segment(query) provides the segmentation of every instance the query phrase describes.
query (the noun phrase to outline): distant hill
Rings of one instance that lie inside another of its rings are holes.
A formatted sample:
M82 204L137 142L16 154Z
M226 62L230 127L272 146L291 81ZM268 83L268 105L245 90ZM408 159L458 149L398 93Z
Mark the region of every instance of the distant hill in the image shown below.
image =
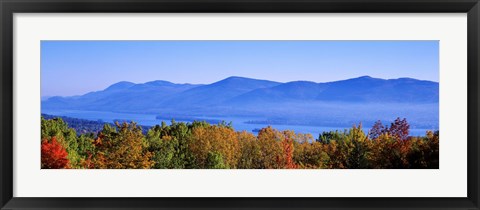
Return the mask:
M265 88L257 89L233 98L228 101L230 103L242 103L240 104L249 103L279 102L294 100L308 101L313 100L317 97L319 93L326 88L321 84L316 83L307 81L295 81L281 84L270 88Z
M285 83L241 77L231 77L209 84L178 84L160 80L139 84L128 82L121 82L113 84L106 89L79 96L65 97L51 97L42 101L42 110L80 110L143 113L149 113L163 116L191 118L221 117L260 117L261 121L310 125L329 124L350 124L362 121L375 121L382 118L390 121L398 117L405 117L420 126L438 126L439 83L435 82L419 80L410 78L382 79L364 76L345 80L322 83L317 83L309 81L294 81Z
M46 100L42 101L42 108L51 109L55 109L59 108L64 109L92 110L113 111L130 111L142 109L148 111L149 108L162 101L167 97L177 94L192 88L198 87L203 85L181 84L176 84L166 81L158 80L141 84L137 84L129 82L120 82L112 85L103 90L88 93L80 96L64 97L52 97Z
M264 80L260 80L240 77L230 77L214 83L193 88L165 99L162 105L169 107L201 107L214 105L218 105L232 98L251 91L264 88L268 88L276 86L282 83Z
M438 103L439 99L439 85L435 82L418 80L407 78L393 79L387 80L374 78L367 76L339 81L324 83L317 83L306 81L300 81L290 82L269 88L257 89L228 100L232 103L258 103L292 101L301 101L306 102L311 101L334 102L361 103Z
M409 78L390 79L388 80L374 78L367 76L340 81L325 83L326 88L317 96L316 100L342 101L349 102L354 102L383 103L387 102L400 103L438 103L439 99L439 84L435 82L418 80Z

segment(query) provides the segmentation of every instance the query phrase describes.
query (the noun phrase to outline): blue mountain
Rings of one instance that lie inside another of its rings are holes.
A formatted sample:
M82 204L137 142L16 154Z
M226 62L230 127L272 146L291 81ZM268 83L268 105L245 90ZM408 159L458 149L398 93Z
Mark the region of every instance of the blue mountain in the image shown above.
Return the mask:
M279 102L296 101L310 101L316 98L320 92L321 92L326 88L320 84L308 81L295 81L281 84L273 87L267 88L256 89L228 100L227 103L234 104L243 104L256 103L254 104L263 103L273 102L277 103Z
M385 103L389 102L394 103L438 103L439 99L439 84L435 82L419 80L409 78L389 79L389 80L374 78L367 76L341 81L339 81L321 84L326 86L325 90L319 93L316 99L326 101L360 102L375 103Z
M203 107L207 106L218 105L234 97L244 94L253 90L273 87L282 83L277 82L239 77L233 76L214 83L193 88L166 99L162 104L163 106L174 107Z
M123 81L116 83L110 86L103 91L113 91L122 90L126 89L135 85L135 83L130 82L126 81Z
M206 85L184 84L177 84L160 80L139 84L123 81L112 85L101 91L91 92L81 96L65 97L52 97L42 101L42 109L68 109L102 111L159 113L157 112L187 113L203 113L207 112L219 114L235 114L242 115L246 109L250 113L260 114L266 112L273 112L276 107L272 107L272 104L291 109L284 112L295 111L295 103L301 107L320 102L324 103L365 104L371 103L380 104L394 103L401 104L418 104L439 103L439 84L435 82L418 80L409 78L389 79L381 79L364 76L363 77L324 83L318 83L307 81L296 81L284 83L240 77L230 77L220 81ZM298 112L309 111L299 107Z
M177 94L192 88L198 87L203 85L183 84L176 84L166 81L158 80L141 84L137 84L129 82L119 82L112 85L103 90L88 93L80 96L64 97L52 97L42 102L42 109L71 109L82 110L105 111L126 111L126 112L138 110L147 111L156 104L164 100L166 97Z
M389 80L374 78L367 76L339 81L323 83L317 83L306 81L298 81L285 83L280 85L268 88L257 89L231 99L227 102L234 104L264 103L295 102L310 102L314 101L329 102L362 103L438 103L439 99L439 85L435 82L418 80L409 78L389 79Z

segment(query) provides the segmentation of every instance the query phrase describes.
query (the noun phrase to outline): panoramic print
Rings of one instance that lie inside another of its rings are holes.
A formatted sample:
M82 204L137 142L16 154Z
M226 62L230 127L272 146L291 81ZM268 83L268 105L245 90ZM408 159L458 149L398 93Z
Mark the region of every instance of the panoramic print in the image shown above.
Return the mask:
M41 169L439 169L439 41L41 41L41 137Z

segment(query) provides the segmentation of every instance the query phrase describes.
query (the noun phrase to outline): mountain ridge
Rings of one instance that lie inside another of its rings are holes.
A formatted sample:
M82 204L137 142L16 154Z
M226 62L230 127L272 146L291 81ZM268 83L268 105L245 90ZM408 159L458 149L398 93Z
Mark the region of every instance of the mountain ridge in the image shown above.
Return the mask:
M207 109L211 107L217 107L250 106L288 102L293 103L324 102L365 103L438 103L438 82L419 80L411 78L383 79L364 76L342 80L320 83L304 80L300 81L280 82L236 76L232 76L209 84L178 84L163 80L156 80L138 84L126 81L117 82L102 90L91 92L80 96L64 97L54 96L42 101L42 108L56 108L119 111L132 111L137 108L147 112L165 109L175 110L180 108L187 109Z

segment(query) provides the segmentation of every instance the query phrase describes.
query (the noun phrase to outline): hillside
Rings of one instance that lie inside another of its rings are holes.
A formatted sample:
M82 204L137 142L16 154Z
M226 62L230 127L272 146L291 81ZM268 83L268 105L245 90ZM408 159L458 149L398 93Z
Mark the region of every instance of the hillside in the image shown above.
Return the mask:
M439 83L409 78L387 79L381 79L364 76L362 77L324 83L317 83L309 81L294 81L285 83L241 77L231 77L209 84L202 85L196 84L177 84L167 81L160 80L139 84L128 82L120 82L112 85L106 89L79 96L65 97L52 97L42 101L42 110L79 110L133 113L146 113L175 118L236 117L256 117L255 121L272 122L282 124L315 125L349 124L361 121L366 122L380 120L390 120L400 116L408 118L414 125L431 127L438 126Z

